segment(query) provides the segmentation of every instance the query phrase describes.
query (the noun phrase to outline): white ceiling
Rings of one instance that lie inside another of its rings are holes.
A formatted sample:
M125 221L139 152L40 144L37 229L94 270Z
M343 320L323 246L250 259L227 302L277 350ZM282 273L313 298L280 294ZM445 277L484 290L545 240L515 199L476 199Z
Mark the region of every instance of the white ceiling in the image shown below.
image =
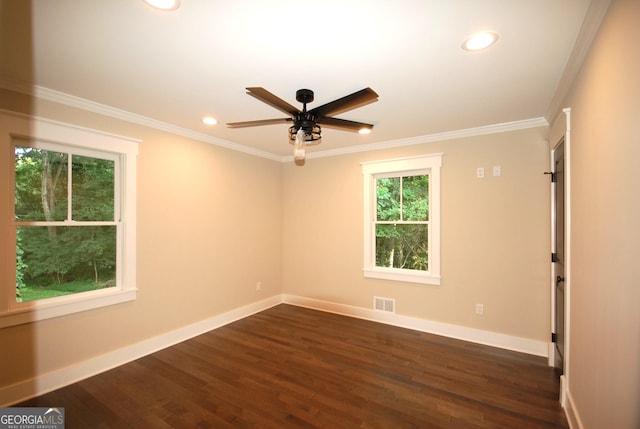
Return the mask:
M324 128L322 143L308 151L324 151L396 141L490 125L545 117L592 1L586 0L318 0L181 0L181 7L173 12L156 11L139 0L2 0L2 61L0 67L1 81L27 85L60 97L73 96L116 109L164 123L168 128L190 133L207 141L246 149L278 158L291 154L286 124L240 129L227 129L226 122L285 117L281 112L245 94L245 87L262 86L296 107L295 90L307 87L315 92L314 107L369 86L378 93L380 101L336 116L374 124L374 131L366 136ZM495 30L501 37L489 50L473 54L460 49L465 37L480 30ZM213 115L220 123L214 127L200 123L204 115Z

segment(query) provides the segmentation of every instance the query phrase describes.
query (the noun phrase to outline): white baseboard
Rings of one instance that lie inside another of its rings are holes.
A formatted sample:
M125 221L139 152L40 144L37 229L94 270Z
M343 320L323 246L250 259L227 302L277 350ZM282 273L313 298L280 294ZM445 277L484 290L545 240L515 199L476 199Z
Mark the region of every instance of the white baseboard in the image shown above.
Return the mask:
M52 372L41 375L35 378L7 386L0 387L0 407L6 407L49 392L124 364L207 332L274 306L280 304L282 300L280 294L261 301L247 305L213 317L129 346Z
M555 364L555 357L556 357L555 353L556 353L555 349L555 345L553 342L549 342L551 343L548 343L548 366L553 367Z
M284 303L373 321L448 337L534 355L548 357L548 343L540 341L472 328L400 315L393 313L336 303L284 294L283 299Z
M164 334L100 356L11 385L0 387L0 407L10 406L33 397L41 395L108 370L233 322L282 303L335 313L444 336L540 356L547 356L548 350L547 343L503 334L405 316L369 309L296 296L283 294L262 300Z
M564 407L565 412L569 425L570 429L583 429L584 426L580 417L578 411L575 406L575 403L568 387L565 391L565 395L566 399Z

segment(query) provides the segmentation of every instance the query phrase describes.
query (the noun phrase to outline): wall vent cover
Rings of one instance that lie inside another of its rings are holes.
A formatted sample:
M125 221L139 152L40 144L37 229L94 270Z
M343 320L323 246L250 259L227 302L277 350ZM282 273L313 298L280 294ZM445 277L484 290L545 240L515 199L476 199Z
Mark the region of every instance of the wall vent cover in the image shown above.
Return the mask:
M374 309L376 310L388 312L395 313L395 300L390 298L386 298L374 296Z

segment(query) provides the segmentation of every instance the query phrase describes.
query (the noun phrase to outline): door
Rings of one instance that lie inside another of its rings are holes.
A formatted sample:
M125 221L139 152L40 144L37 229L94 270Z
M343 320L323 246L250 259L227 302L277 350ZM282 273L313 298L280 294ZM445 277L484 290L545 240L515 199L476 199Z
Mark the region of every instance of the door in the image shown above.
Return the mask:
M555 240L553 251L553 256L555 281L554 298L555 303L554 320L555 331L553 336L555 344L555 360L554 365L562 375L563 371L563 367L565 347L565 283L564 279L565 275L564 267L565 259L565 158L564 141L561 141L555 149L553 153L554 165L553 179L554 185L554 220Z

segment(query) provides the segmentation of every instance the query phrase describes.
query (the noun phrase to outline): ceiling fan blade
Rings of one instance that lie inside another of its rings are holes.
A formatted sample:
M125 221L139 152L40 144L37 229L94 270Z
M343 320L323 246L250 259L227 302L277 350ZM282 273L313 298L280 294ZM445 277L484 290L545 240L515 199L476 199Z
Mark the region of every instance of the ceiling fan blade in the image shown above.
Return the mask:
M227 127L232 128L238 128L258 126L276 124L291 122L293 121L292 118L279 118L275 119L269 119L248 121L227 123Z
M317 115L318 117L334 115L343 112L377 101L378 98L378 94L370 88L366 88L346 96L320 106L310 110L309 113Z
M261 101L279 110L292 116L300 112L300 110L268 91L263 88L259 87L248 87L246 89L248 94Z
M373 127L373 125L364 123L347 120L331 117L323 117L317 122L321 125L330 128L334 128L347 131L358 132L363 128L371 130Z

